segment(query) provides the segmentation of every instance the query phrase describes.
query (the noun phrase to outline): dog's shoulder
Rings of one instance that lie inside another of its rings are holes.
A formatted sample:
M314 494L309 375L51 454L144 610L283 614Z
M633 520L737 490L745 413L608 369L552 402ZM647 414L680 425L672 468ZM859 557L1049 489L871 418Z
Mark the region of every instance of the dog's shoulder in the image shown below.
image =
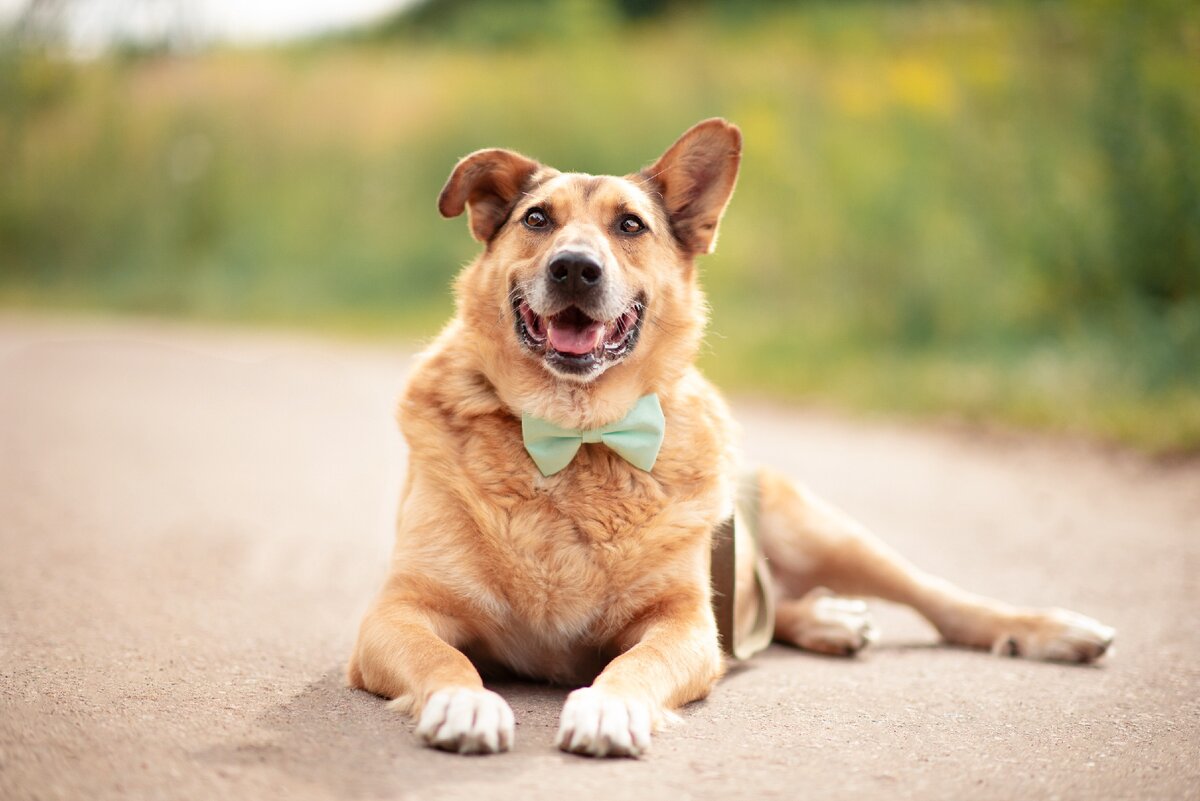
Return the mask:
M504 406L490 382L460 338L457 320L451 322L438 338L417 360L398 406L397 419L409 447L411 468L451 491L475 495L478 501L508 501L531 495L528 479L515 467L529 461L522 444L520 421Z
M665 483L684 486L708 483L718 475L730 473L735 469L736 457L737 428L727 404L718 390L696 369L692 367L660 397L667 423L663 447L655 471Z
M468 425L472 419L501 411L501 405L495 389L475 363L469 350L461 345L465 336L462 322L455 317L417 358L400 401L397 418L407 437L409 426L420 427L423 422L451 426Z

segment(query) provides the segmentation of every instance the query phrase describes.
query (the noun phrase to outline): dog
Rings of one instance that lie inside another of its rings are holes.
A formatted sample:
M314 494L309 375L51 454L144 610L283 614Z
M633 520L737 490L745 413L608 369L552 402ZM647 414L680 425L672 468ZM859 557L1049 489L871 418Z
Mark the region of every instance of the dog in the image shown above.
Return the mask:
M1073 611L1016 607L966 592L913 566L840 511L770 469L740 473L735 426L725 401L694 366L707 318L694 260L714 249L720 221L734 189L741 157L741 132L725 119L709 119L690 128L648 168L622 177L563 173L510 150L482 149L457 162L437 201L445 218L468 212L470 232L484 249L456 278L456 315L419 358L399 404L398 419L410 450L390 574L362 623L347 671L349 685L384 697L417 720L416 735L426 745L461 753L495 753L512 748L515 717L504 699L484 686L480 675L500 673L573 686L562 711L556 745L565 751L592 756L639 756L649 748L652 734L681 705L706 696L724 671L731 643L762 618L762 584L755 581L755 547L769 566L773 612L768 638L817 652L854 655L874 638L863 597L876 597L912 606L951 644L1030 658L1083 662L1098 660L1113 642L1114 630ZM745 525L736 525L735 631L719 633L714 608L714 536L734 513L740 492L756 497L755 538L746 548Z

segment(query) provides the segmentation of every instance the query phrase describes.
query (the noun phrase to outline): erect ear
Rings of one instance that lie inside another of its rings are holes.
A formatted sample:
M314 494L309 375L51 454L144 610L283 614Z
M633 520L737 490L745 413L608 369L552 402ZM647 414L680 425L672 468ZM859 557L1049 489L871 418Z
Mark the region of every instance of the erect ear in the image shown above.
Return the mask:
M641 171L641 176L652 184L661 195L674 234L690 256L708 253L715 247L718 224L730 198L735 184L741 155L741 132L736 126L720 118L713 118L698 123L683 134L655 164Z
M543 166L537 162L512 151L501 149L488 149L474 152L459 161L439 195L438 208L443 217L456 217L468 207L470 229L475 239L484 242L489 240L503 223L520 193Z

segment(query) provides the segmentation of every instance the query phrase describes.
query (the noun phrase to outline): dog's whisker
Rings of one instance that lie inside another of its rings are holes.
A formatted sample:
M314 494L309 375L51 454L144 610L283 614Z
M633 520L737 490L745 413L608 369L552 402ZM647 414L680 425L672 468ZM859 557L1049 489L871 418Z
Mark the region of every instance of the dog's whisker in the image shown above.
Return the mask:
M647 308L644 303L635 301L634 306L637 309L642 320L643 324L653 326L659 330L669 334L675 334L686 330L687 326L674 324L666 322L658 315L651 315L647 313Z
M508 319L507 316L509 311L520 296L518 288L513 286L507 294L505 303L498 310L492 327L497 327L503 324L507 324Z

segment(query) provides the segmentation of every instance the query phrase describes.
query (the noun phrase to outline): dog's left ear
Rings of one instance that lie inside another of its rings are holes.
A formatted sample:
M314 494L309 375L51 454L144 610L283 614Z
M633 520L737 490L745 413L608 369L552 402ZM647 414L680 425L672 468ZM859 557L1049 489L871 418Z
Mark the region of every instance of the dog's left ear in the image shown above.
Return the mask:
M698 123L683 134L657 162L639 173L661 194L674 234L690 257L711 252L715 246L718 225L734 189L741 155L742 137L738 127L720 118L712 118Z
M469 209L469 223L473 237L482 242L490 240L505 220L522 190L542 165L535 161L512 151L501 149L489 149L474 152L459 161L439 195L438 208L443 217L454 217Z

